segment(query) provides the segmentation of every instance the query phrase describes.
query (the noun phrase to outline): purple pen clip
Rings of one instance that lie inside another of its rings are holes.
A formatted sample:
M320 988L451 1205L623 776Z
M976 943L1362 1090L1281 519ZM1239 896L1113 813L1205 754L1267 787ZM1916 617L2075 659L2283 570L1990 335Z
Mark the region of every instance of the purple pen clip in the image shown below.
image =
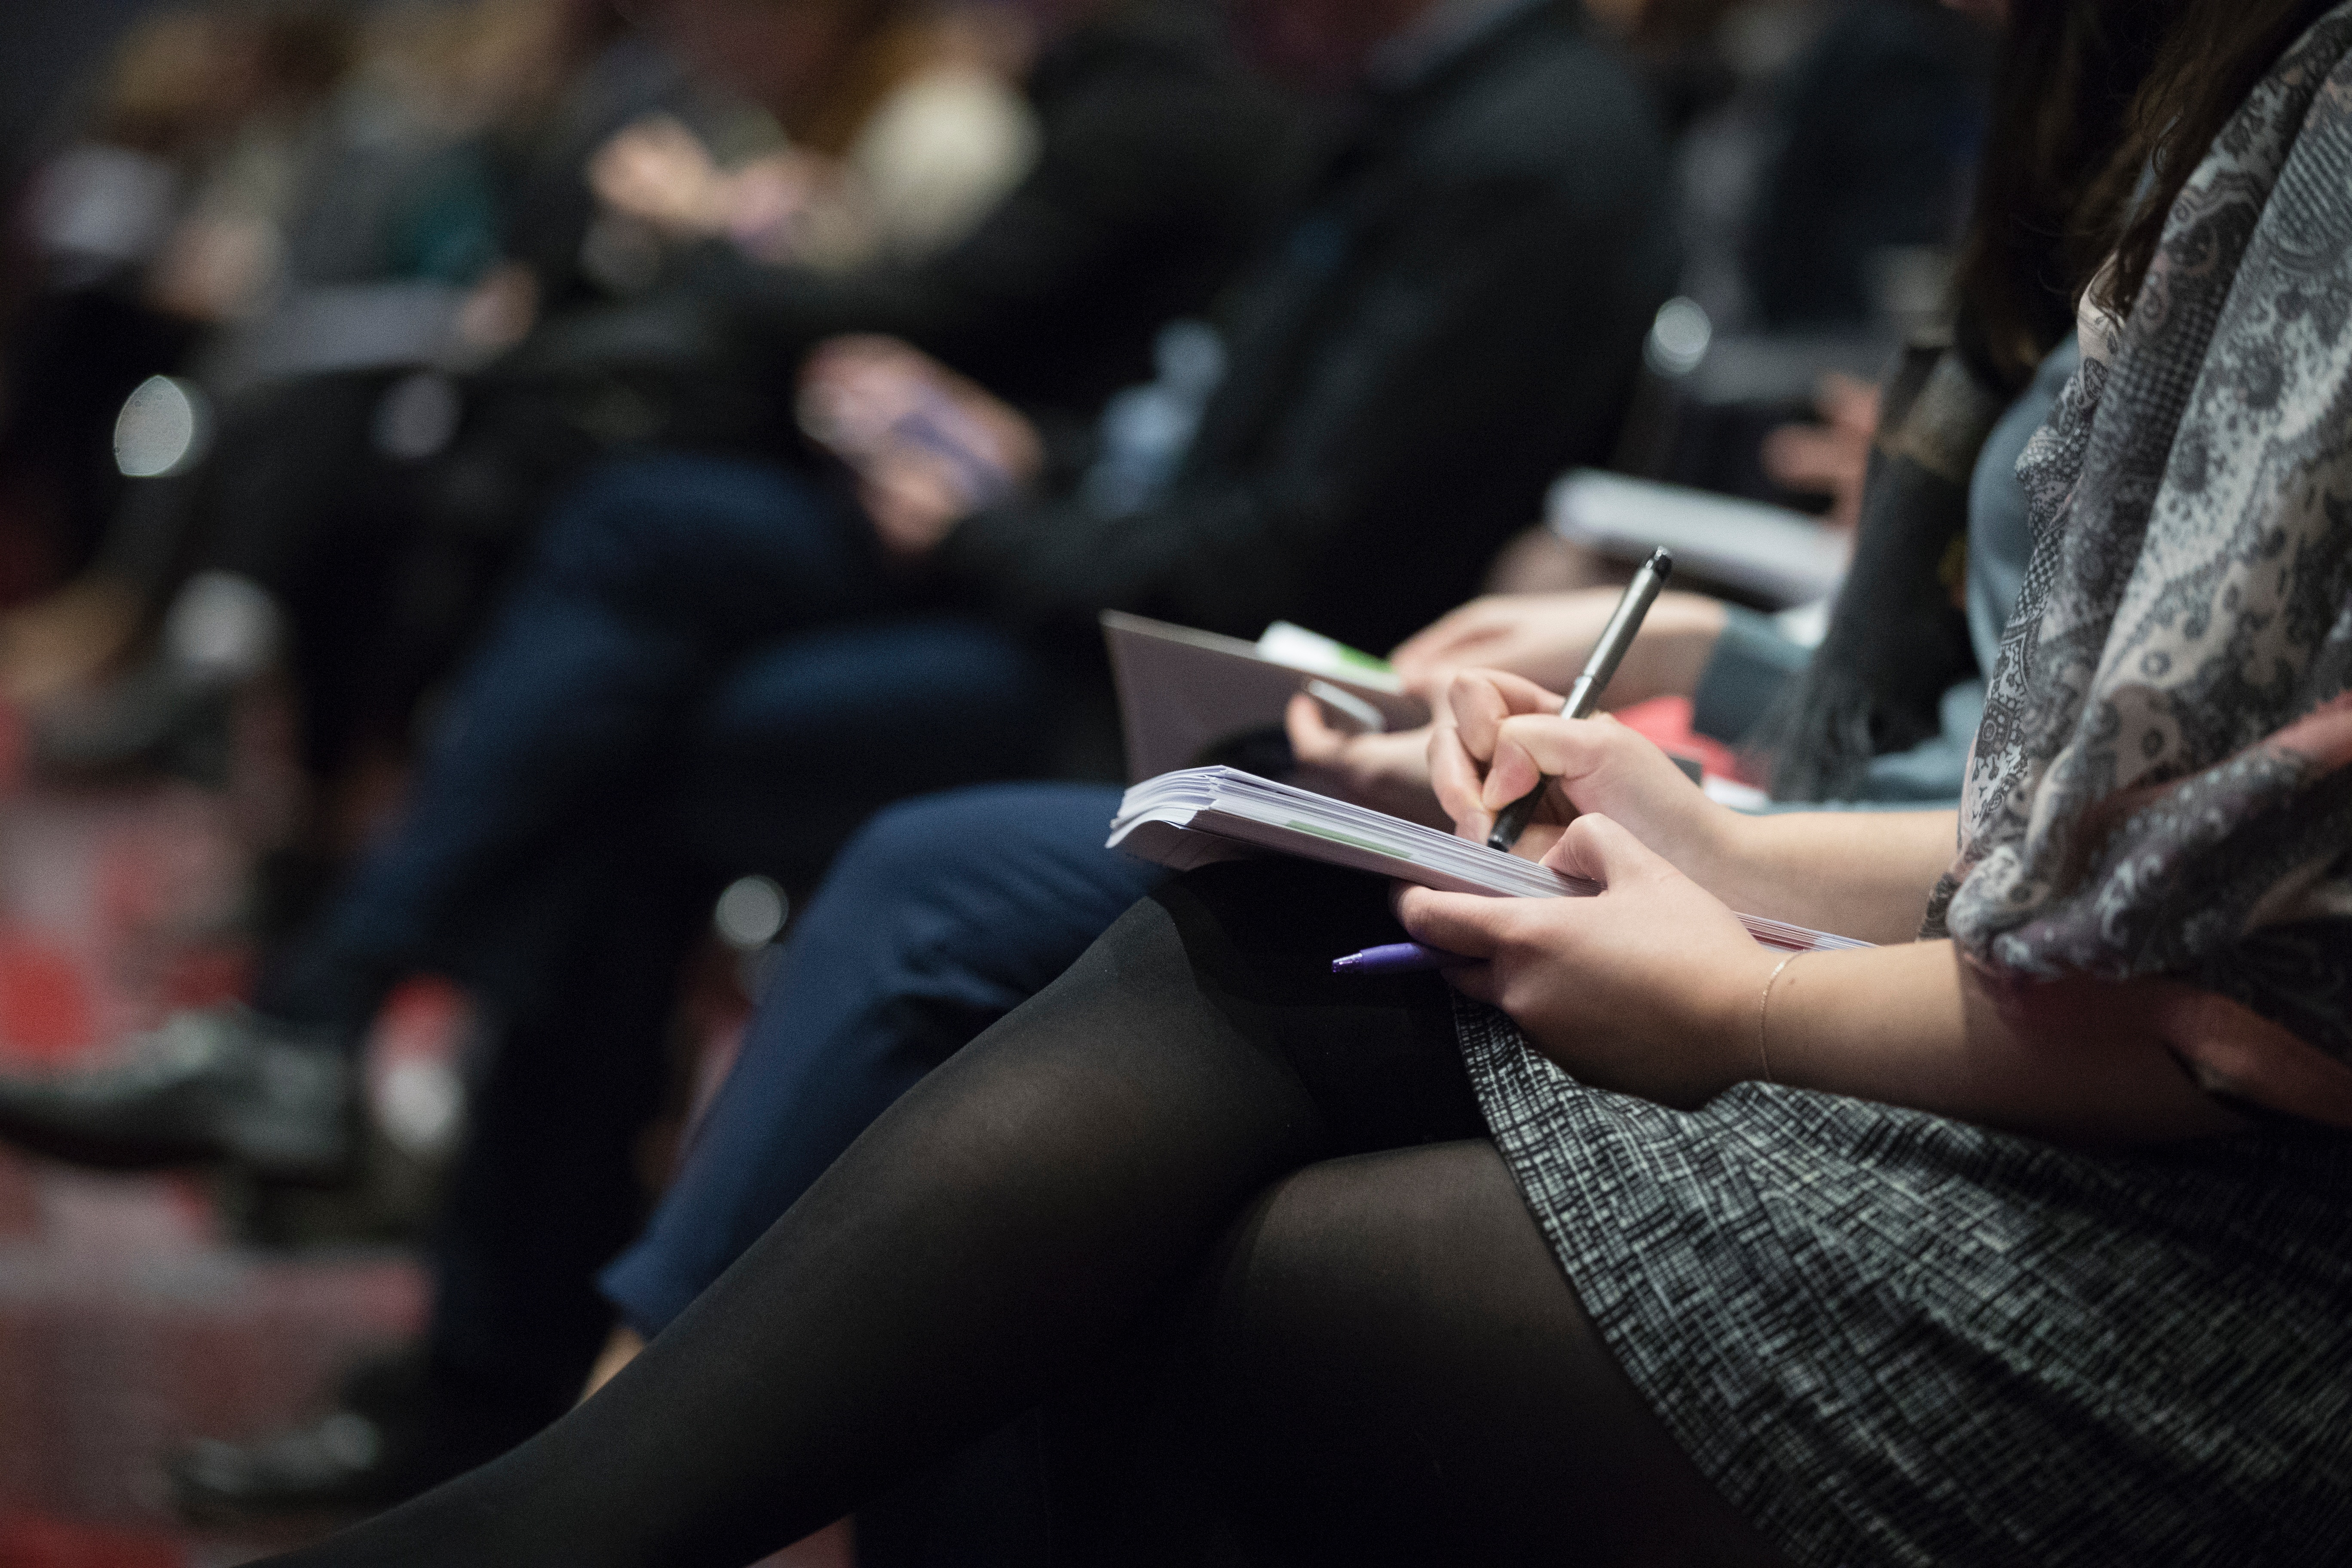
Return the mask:
M1335 975L1372 976L1422 973L1472 961L1412 942L1373 947L1333 960L1332 972Z

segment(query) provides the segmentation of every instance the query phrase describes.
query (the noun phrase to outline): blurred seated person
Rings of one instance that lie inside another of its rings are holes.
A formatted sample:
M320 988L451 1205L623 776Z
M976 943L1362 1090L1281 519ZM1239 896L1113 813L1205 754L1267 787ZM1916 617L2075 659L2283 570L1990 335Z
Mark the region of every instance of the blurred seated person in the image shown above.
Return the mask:
M938 332L946 347L994 331L1024 395L1081 411L1148 359L1150 327L1169 312L1197 309L1252 240L1282 167L1285 112L1234 63L1214 23L1191 0L1066 7L1013 41L1039 46L1026 105L990 72L1020 47L994 46L1022 13L992 6L992 30L899 4L842 0L680 0L653 15L658 36L693 62L699 85L679 83L633 38L614 38L520 148L506 250L529 265L518 303L538 330L488 370L457 379L409 366L267 385L231 404L212 460L182 482L177 544L118 550L122 578L185 583L160 624L159 658L97 705L78 704L46 725L43 761L79 773L178 755L190 731L215 749L224 698L273 659L294 668L309 773L325 784L404 755L414 708L478 632L488 598L555 493L601 450L655 443L775 451L792 397L778 392L814 331L862 327ZM792 139L781 159L847 170L875 220L854 246L831 224L820 269L804 247L778 266L726 237L701 245L587 195L590 184L644 199L665 153L699 148L684 118L712 145L760 144L743 112L712 106L711 89L770 110ZM764 301L757 337L732 319L734 295L756 287ZM1060 301L1050 331L1032 327L1041 300ZM774 302L792 277L812 279L788 307ZM647 99L677 106L646 121ZM357 799L380 795L362 771Z
M971 651L905 656L941 613L1021 655L1066 667L1097 646L1096 614L1112 605L1252 632L1284 614L1383 647L1471 592L1494 545L1535 509L1550 473L1608 451L1643 334L1673 273L1660 146L1633 79L1570 4L1267 0L1249 19L1296 68L1360 84L1319 174L1226 300L1213 363L1181 332L1159 392L1196 427L1154 445L1128 431L1077 473L1044 469L1046 443L1014 409L901 343L837 343L809 366L809 421L849 459L837 480L775 466L671 456L603 468L564 503L453 699L402 820L265 982L256 1013L188 1016L132 1048L124 1072L5 1087L8 1134L72 1158L121 1164L226 1159L260 1173L328 1179L348 1165L352 1052L389 984L423 966L547 1000L565 1028L510 1027L480 1094L441 1237L425 1391L366 1464L304 1446L299 1487L267 1465L213 1495L378 1503L444 1473L459 1446L416 1442L427 1408L499 1409L467 1441L509 1440L575 1392L608 1326L592 1277L632 1233L631 1140L653 1108L662 1051L646 1010L596 1000L668 985L697 924L693 902L653 891L677 773L714 713L793 749L809 704L851 691L868 718L917 714L879 755L852 749L794 770L744 775L793 802L770 816L868 811L907 768L964 769L963 739L992 740L988 711L933 703L932 691L962 691ZM811 646L862 637L865 647L782 683L766 678ZM503 913L522 900L571 934L555 941ZM635 931L658 913L672 923L660 942ZM634 931L616 950L606 937L625 912Z
M130 392L150 375L181 370L212 326L251 310L264 289L289 168L299 163L323 101L345 71L352 23L330 6L299 4L220 4L147 11L129 26L90 92L85 119L70 143L44 161L26 185L18 227L29 248L29 292L10 310L0 411L0 487L35 528L36 566L61 576L81 570L97 548L125 487L112 444L116 417Z
M2352 1544L2342 1198L2352 1167L2351 793L2352 530L2352 462L2326 421L2352 395L2351 317L2310 304L2352 299L2352 4L2181 0L2153 16L2082 3L2017 18L2038 67L2013 102L2060 138L2123 100L2084 220L2114 260L2084 280L2080 370L2021 462L2033 550L1958 811L1737 817L1622 725L1558 718L1559 694L1499 670L1458 676L1429 772L1459 835L1483 840L1502 805L1542 789L1541 863L1601 885L1594 899L1479 899L1277 860L1194 870L1131 908L1074 966L889 1109L632 1366L514 1455L269 1568L617 1568L739 1563L856 1506L975 1430L1041 1404L1061 1419L1055 1558L1087 1563L1549 1563L1829 1564L1885 1561L2161 1564L2213 1554L2278 1568L2337 1561ZM1335 977L1331 960L1400 930L1452 958L1435 976ZM1747 934L1735 909L1856 935L1865 950L1775 954ZM2004 251L2015 214L1992 181L1979 236Z
M1173 873L1103 847L1120 792L1106 785L992 785L881 812L845 849L794 929L735 1067L644 1237L602 1277L623 1324L604 1365L606 1374L709 1286L891 1101L988 1025L1057 975L1126 909ZM2071 340L2055 349L1986 437L1967 487L1969 675L1943 692L1874 666L1875 753L1835 756L1848 731L1791 733L1761 763L1773 778L1820 785L1821 794L1778 793L1791 802L1906 809L1958 800L1969 738L1984 712L1983 673L1992 669L2030 550L2026 496L2014 469L2080 362ZM1849 634L1814 675L1811 657L1755 613L1678 590L1663 594L1603 699L1612 710L1669 696L1693 697L1696 730L1730 744L1754 746L1759 727L1832 678L1826 667L1853 647L1903 646L1922 604L1948 592L1929 563L1874 548L1872 570L1917 573L1917 589L1850 583ZM1390 662L1439 711L1456 674L1475 667L1503 669L1555 690L1570 686L1619 596L1612 590L1484 596L1401 644ZM1427 773L1427 732L1349 734L1302 697L1287 715L1298 784L1432 826L1450 826ZM1948 487L1882 473L1873 533L1940 532ZM1899 452L1881 459L1891 469L1912 466Z
M0 619L0 684L18 702L44 702L98 673L163 617L164 646L192 666L223 662L216 644L265 646L278 625L259 584L301 586L333 602L311 618L330 622L354 610L330 580L382 574L371 494L400 480L405 463L455 416L412 378L418 369L479 362L515 342L541 303L568 291L562 266L524 267L537 226L549 226L546 144L640 89L643 76L613 49L619 19L599 0L446 0L378 9L353 25L349 60L305 121L282 130L273 160L246 159L245 200L207 202L169 258L174 308L210 329L176 395L191 405L195 434L178 449L112 453L129 476L95 563L63 590ZM202 600L164 614L184 579L213 570L247 578L256 625L191 639L184 623L208 621ZM288 531L345 542L344 557L317 563L289 553Z
M625 128L598 150L590 166L591 184L614 219L646 225L672 243L726 238L758 261L841 270L877 263L917 261L961 239L1027 172L1035 153L1036 127L1009 79L1021 76L1019 18L1008 10L975 8L898 18L838 75L844 79L879 79L880 95L869 107L830 114L779 148L722 167L704 141L675 115L655 114ZM723 26L722 13L705 7L671 13L680 30ZM718 60L734 52L722 38L695 38L680 46L688 57Z

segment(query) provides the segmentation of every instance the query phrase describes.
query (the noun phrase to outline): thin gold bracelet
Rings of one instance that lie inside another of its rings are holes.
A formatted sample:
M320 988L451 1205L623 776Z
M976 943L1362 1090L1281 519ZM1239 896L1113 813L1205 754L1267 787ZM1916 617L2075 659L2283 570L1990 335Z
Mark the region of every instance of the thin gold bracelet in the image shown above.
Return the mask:
M1763 1079L1768 1084L1776 1083L1769 1065L1768 1024L1769 1001L1775 985L1783 973L1798 959L1808 954L1802 952L1790 953L1784 957L1768 977L1759 1000L1759 1050Z

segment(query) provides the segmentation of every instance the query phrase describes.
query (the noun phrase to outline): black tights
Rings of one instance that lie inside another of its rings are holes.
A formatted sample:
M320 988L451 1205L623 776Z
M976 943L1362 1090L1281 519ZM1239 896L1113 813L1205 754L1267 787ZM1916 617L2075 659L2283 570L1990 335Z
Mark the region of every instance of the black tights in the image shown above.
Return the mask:
M1731 1563L1773 1560L1669 1439L1594 1333L1482 1127L1454 1044L1444 989L1433 977L1333 981L1332 956L1395 935L1378 887L1363 878L1289 865L1240 865L1193 873L1128 913L1066 975L932 1075L873 1126L730 1272L598 1396L509 1457L279 1565L740 1568L1024 1408L1055 1400L1132 1437L1095 1447L1093 1519L1056 1536L1056 1562L1180 1561L1191 1551L1183 1509L1165 1498L1180 1471L1195 1474L1257 1558L1281 1563Z

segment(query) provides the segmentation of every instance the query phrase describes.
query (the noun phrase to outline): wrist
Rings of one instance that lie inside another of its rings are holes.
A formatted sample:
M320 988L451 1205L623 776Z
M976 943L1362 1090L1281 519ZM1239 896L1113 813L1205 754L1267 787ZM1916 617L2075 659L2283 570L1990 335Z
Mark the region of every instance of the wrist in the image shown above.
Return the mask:
M1795 961L1805 955L1757 946L1738 961L1721 966L1719 982L1710 988L1710 1005L1705 1027L1714 1068L1714 1092L1721 1092L1747 1081L1783 1082L1773 1068L1769 1032L1771 1003Z
M1671 591L1659 596L1611 685L1608 706L1622 707L1664 696L1689 696L1695 692L1728 621L1727 607L1709 595Z
M1752 842L1755 818L1701 795L1682 835L1683 843L1669 858L1685 875L1733 909L1743 911L1747 906L1742 902L1748 869L1755 858Z

